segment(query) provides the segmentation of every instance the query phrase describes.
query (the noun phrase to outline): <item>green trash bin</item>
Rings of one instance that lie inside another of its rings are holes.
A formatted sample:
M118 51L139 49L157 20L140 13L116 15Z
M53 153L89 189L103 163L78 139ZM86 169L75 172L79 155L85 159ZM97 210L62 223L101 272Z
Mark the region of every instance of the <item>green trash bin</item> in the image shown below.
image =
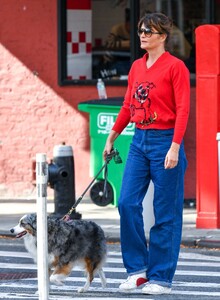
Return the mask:
M104 163L102 156L107 137L115 121L123 102L123 98L107 98L109 99L97 100L91 100L78 104L78 110L89 113L90 117L90 150L91 154L90 159L90 176L93 177L99 172ZM130 123L123 131L114 144L114 148L117 149L122 160L122 164L116 164L113 159L112 159L108 165L107 199L103 198L104 180L104 171L99 175L96 182L92 187L90 191L90 195L93 202L100 206L104 206L110 203L118 207L118 200L124 168L129 149L130 142L134 133L135 124Z

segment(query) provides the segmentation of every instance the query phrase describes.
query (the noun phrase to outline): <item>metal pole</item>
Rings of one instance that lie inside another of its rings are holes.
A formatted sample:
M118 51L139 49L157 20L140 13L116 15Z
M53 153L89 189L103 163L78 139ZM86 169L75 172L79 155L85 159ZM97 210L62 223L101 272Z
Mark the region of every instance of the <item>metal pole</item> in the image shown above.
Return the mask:
M48 262L48 249L47 226L47 193L48 171L48 165L46 161L46 154L38 153L36 156L36 177L37 199L37 256L38 278L38 286L39 300L49 300L49 285Z

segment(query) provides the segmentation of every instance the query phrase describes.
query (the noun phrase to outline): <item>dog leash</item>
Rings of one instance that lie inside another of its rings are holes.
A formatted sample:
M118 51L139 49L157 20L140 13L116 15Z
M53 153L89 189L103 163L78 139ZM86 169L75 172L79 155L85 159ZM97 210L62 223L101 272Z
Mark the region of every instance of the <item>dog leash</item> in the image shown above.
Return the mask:
M70 216L76 208L81 201L88 190L92 185L97 178L103 170L104 168L104 188L103 193L107 198L107 183L108 169L108 165L112 158L114 157L115 163L122 163L121 157L119 155L119 151L118 153L117 149L112 149L112 151L107 156L104 164L94 178L74 204L70 209L66 215L62 218L64 221L68 221L70 220Z

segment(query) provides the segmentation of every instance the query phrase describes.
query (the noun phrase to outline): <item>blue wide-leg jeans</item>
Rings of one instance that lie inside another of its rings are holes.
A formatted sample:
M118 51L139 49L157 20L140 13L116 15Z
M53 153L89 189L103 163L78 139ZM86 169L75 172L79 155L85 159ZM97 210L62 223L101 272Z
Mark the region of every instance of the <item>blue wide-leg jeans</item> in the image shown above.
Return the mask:
M180 147L178 165L172 169L164 169L164 163L165 157L171 145L173 136L173 129L163 130L158 130L150 129L146 130L136 129L130 148L124 172L118 206L120 217L121 245L124 265L129 275L141 273L146 271L147 277L149 281L165 286L171 287L174 274L176 269L181 241L182 225L182 218L184 194L184 175L187 164L183 143ZM151 179L154 184L154 198L153 202L155 221L155 225L150 229L149 246L147 243L144 230L143 215L143 208L142 203L148 188Z

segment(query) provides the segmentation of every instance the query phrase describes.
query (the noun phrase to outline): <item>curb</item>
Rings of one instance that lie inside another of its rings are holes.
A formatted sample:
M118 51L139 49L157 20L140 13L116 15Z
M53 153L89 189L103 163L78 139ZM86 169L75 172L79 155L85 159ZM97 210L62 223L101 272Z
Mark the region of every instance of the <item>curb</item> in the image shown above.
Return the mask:
M216 249L220 249L220 240L201 239L185 239L183 238L181 242L181 245L185 247L194 247L203 248ZM10 239L15 239L15 236L5 231L1 231L3 232L0 232L0 239L5 239L3 238ZM108 236L106 237L107 243L117 244L120 243L120 238L118 237L114 237Z
M202 240L202 239L200 240L196 240L196 244L198 247L213 248L220 248L220 241L218 240L204 240L206 239Z
M201 239L200 239L182 239L181 244L182 246L191 247L205 248L214 249L220 249L220 240Z

